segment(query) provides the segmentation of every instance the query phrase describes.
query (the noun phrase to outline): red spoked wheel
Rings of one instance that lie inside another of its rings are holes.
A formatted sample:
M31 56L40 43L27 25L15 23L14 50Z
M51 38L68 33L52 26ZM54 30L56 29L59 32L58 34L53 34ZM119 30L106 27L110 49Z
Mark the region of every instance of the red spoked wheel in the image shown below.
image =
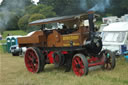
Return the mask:
M88 62L86 58L83 54L77 54L73 57L72 64L72 68L74 72L77 76L81 76L89 74L88 73Z
M104 59L104 63L102 67L104 70L110 70L114 69L114 68L116 64L115 56L114 53L109 50L103 50L100 55L101 55L102 59Z
M45 63L44 58L43 54L42 56L40 50L38 48L34 48L30 47L31 48L28 48L25 54L25 58L24 56L25 62L26 68L27 68L29 72L36 73L37 73L41 72L44 68Z
M58 67L64 64L64 59L65 61L64 55L60 52L54 52L53 56L55 67Z

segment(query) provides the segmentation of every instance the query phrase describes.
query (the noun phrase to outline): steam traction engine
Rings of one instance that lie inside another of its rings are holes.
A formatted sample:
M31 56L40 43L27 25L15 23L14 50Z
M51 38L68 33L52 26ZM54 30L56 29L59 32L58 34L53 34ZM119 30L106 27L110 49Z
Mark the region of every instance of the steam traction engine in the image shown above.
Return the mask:
M112 69L115 67L115 57L111 51L107 50L105 50L101 51L102 47L102 44L101 37L98 36L96 32L94 32L94 28L93 19L95 16L92 12L88 12L90 13L77 15L72 16L68 16L51 18L40 20L34 21L28 24L31 25L39 25L41 26L41 30L31 33L31 35L24 37L18 38L18 42L20 47L26 47L28 48L25 54L24 61L25 59L25 64L29 72L38 73L43 71L46 64L55 64L56 67L65 66L66 66L66 70L64 71L70 71L71 67L77 76L81 76L89 74L88 73L88 68L94 66L101 65L103 69L111 70ZM86 25L85 20L89 19L89 25ZM48 26L49 27L52 26L49 30ZM53 26L56 29L52 29Z

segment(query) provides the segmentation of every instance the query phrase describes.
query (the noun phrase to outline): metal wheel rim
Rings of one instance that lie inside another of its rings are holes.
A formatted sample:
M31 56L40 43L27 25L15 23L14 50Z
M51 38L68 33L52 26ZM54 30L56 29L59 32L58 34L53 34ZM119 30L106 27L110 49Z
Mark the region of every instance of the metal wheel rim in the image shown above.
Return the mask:
M111 70L112 68L112 58L110 54L111 53L106 52L104 53L105 57L105 62L103 67L105 68L103 69ZM108 57L108 55L109 55L109 56Z
M58 64L60 63L60 60L59 55L55 54L54 58L54 62Z
M81 76L84 75L84 68L85 70L84 64L82 60L79 56L75 56L73 59L72 63L72 67L74 72L77 76Z
M33 49L30 48L26 51L25 56L25 64L28 70L29 71L34 73L38 72L39 65L39 61L38 57L36 53Z

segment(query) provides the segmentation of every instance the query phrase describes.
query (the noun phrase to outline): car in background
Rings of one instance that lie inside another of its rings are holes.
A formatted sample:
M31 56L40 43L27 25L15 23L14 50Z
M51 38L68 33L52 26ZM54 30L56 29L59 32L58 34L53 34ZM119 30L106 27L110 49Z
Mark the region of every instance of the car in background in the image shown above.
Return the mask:
M26 47L19 48L19 46L18 45L14 45L10 47L10 50L13 56L24 56L25 53L27 49Z

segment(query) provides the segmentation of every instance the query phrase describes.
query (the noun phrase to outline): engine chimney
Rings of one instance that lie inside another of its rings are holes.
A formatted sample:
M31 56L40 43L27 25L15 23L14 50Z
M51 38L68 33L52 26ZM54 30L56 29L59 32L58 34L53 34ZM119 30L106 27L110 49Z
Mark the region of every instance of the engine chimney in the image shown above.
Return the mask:
M90 38L93 38L94 30L94 22L93 24L94 12L93 11L89 11L88 14L89 24L90 34Z

